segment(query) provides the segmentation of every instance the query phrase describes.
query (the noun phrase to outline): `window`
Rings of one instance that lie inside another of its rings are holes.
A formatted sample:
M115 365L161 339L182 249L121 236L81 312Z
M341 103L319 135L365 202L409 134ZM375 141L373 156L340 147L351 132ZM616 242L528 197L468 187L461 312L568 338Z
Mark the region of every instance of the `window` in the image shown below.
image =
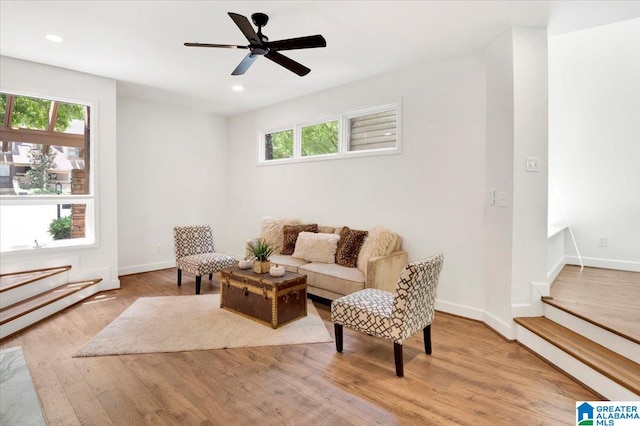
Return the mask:
M301 134L301 152L302 156L309 156L331 154L338 152L339 139L338 128L338 121L330 121L304 127L302 127Z
M400 152L400 132L399 101L393 103L342 113L337 118L293 125L291 129L260 133L260 150L261 154L259 162L263 164L278 163L307 160L344 158L367 155L395 154Z
M397 143L397 109L391 109L364 115L359 115L348 118L349 151L357 151L377 149L395 148Z
M293 130L287 130L283 131L265 134L265 160L274 160L292 158L293 156Z
M89 106L85 105L0 92L0 142L2 150L0 157L0 213L1 251L31 248L93 243L93 198L90 183Z

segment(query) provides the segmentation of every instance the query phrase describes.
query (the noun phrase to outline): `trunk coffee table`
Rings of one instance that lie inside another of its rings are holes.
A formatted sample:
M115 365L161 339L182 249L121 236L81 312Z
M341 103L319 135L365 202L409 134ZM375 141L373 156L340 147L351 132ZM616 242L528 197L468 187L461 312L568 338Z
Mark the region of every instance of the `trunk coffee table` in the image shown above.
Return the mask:
M257 274L250 269L242 270L237 267L222 269L221 274L220 307L230 311L244 316L275 329L281 326L307 315L307 307L306 292L307 288L306 275L299 274L286 271L283 277L273 277L268 274Z

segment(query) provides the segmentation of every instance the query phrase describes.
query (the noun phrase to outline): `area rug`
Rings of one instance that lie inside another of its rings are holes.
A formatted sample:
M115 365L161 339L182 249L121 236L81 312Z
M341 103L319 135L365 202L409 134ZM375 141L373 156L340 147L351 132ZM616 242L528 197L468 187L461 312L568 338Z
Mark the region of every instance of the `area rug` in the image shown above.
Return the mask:
M20 346L0 350L0 425L46 425L39 400L28 368Z
M119 316L95 336L74 356L79 357L166 352L176 352L246 347L286 345L327 342L333 341L317 311L312 302L308 299L307 316L274 330L271 328L219 307L220 303L219 295L208 295L145 297L139 298Z

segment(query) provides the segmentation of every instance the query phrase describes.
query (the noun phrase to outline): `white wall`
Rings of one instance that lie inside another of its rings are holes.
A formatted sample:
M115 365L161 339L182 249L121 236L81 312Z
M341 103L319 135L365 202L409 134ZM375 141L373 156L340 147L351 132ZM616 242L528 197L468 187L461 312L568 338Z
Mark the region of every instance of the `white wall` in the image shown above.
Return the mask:
M97 243L95 247L50 248L23 252L3 253L0 265L2 271L11 271L50 266L59 266L71 261L74 265L69 279L104 278L100 288L119 288L118 271L117 207L116 142L116 84L113 80L64 69L6 57L0 57L0 89L12 92L59 99L66 99L94 105L97 112L96 119L92 124L93 140L94 144L92 153L95 183L96 209L99 226L96 233Z
M548 270L547 266L548 172L548 67L547 63L548 53L546 28L513 28L514 129L513 152L513 266L511 289L512 317L538 315L532 308L532 296L537 298L537 293L531 292L533 282L546 283ZM526 161L528 157L538 158L539 162L539 172L531 172L526 170Z
M585 265L640 271L640 18L577 32L551 37L549 43L550 130L549 152L551 174L559 191L581 255ZM608 247L598 247L597 242L599 236L608 237ZM572 242L567 241L567 253L571 256L575 255ZM570 263L578 260L574 257L569 257Z
M233 253L243 253L245 240L258 235L260 218L267 215L279 217L299 217L306 222L366 229L382 224L404 237L403 248L409 252L409 261L422 259L439 252L444 253L445 262L437 295L443 309L477 318L484 304L483 208L484 204L485 110L484 54L479 51L450 59L389 73L231 118L229 122L229 182L231 212L223 246ZM402 154L257 167L258 132L347 110L373 105L402 97Z
M492 190L496 192L495 203L487 202L484 209L485 291L485 311L483 320L506 337L515 338L512 317L537 314L532 302L532 283L537 282L546 283L547 273L547 106L547 37L545 28L513 28L500 35L486 48L487 63L486 170L485 196L488 201ZM540 165L540 172L525 172L526 157L538 157ZM504 201L500 201L500 194L505 194Z
M178 225L207 224L213 226L217 250L222 251L219 236L227 224L224 216L227 209L227 130L226 119L214 115L156 103L118 97L117 117L118 121L118 172L119 266L121 275L171 267L175 266L173 247L173 227Z
M507 205L499 205L497 201L493 204L486 202L484 209L484 222L485 290L483 294L487 317L482 319L495 329L507 334L511 317L511 293L513 226L513 160L514 118L513 55L513 37L512 30L507 30L486 47L486 124L485 179L483 193L488 201L492 189L499 193L507 193Z

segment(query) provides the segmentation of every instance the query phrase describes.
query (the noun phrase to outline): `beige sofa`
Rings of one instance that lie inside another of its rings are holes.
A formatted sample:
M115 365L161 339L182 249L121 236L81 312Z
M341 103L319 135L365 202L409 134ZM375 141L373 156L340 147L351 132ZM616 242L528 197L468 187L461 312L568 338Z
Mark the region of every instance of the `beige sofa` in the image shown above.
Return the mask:
M391 291L395 291L395 286L401 271L407 263L407 252L401 250L402 238L396 234L386 229L377 227L369 231L369 235L363 245L358 258L357 267L347 267L332 263L308 262L290 255L274 254L270 257L271 262L282 266L289 271L307 275L308 293L317 296L331 300L367 288L376 288ZM318 226L318 232L339 234L343 227ZM384 247L377 247L375 242L381 239L382 234L385 238ZM262 238L265 238L264 223ZM389 240L389 236L393 236L393 240ZM279 241L269 241L276 244Z

